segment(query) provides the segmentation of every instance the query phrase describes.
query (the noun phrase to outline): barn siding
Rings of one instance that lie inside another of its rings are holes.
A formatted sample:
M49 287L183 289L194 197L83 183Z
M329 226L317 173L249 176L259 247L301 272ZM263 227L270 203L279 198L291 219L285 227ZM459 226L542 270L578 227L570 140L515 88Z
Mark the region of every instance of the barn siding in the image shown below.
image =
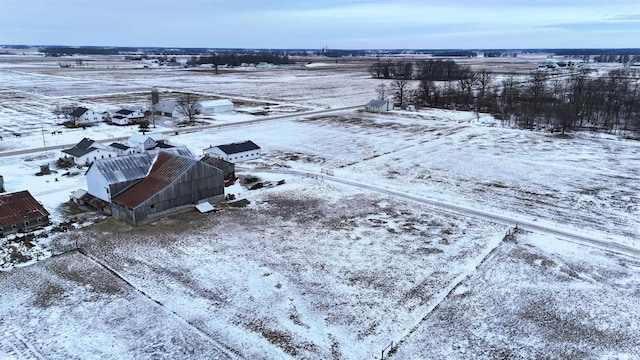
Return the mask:
M132 209L128 209L120 204L114 204L115 210L114 214L118 214L119 218L134 224L138 224L148 219L157 217L161 213L166 214L167 210L179 208L184 205L196 204L204 199L215 198L222 200L224 193L224 182L222 170L216 168L205 163L198 162L177 178L170 184L159 192Z

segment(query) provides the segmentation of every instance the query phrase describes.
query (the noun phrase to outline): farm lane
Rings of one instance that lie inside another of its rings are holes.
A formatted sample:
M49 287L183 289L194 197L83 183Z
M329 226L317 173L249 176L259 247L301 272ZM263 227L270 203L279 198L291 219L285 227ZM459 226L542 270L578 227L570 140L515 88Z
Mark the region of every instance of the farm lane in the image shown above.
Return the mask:
M328 109L316 110L290 114L268 117L261 119L254 119L222 124L212 124L197 126L186 128L183 127L170 130L160 131L160 133L167 135L178 133L182 134L202 131L202 130L226 128L230 127L251 125L280 120L284 120L304 116L326 114L340 111L356 109L362 107L362 105L351 105L351 106ZM10 151L0 152L0 157L7 157L30 154L37 153L45 151L42 147ZM124 137L116 137L97 139L92 139L99 142L107 142L122 141L128 139L128 136ZM78 143L47 146L46 150L59 150L72 147Z
M293 175L309 176L346 185L357 187L367 190L391 196L400 197L460 214L505 225L527 231L553 235L561 237L568 241L595 247L616 253L640 259L640 248L622 244L616 241L613 235L604 234L591 230L589 234L582 233L565 225L545 220L539 220L535 218L529 218L519 214L506 213L498 209L482 210L441 200L423 197L395 190L325 174L293 169L268 169L258 168L252 169L245 168L241 170L252 170L258 172L262 172Z

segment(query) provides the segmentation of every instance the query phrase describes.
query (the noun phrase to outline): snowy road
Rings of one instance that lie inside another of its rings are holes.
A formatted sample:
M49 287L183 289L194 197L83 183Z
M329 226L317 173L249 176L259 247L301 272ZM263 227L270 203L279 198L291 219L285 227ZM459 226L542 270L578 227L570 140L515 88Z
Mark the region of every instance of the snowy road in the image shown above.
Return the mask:
M252 170L263 172L307 176L356 187L383 194L403 198L457 213L521 229L526 231L543 233L557 236L569 241L596 247L619 254L640 258L640 248L629 246L617 241L615 236L590 230L589 233L584 233L577 229L572 228L566 225L524 216L519 214L505 213L498 209L482 210L431 198L427 198L395 190L325 174L293 169L257 169Z
M363 107L360 105L351 106L329 109L316 110L275 116L257 119L246 120L222 124L214 124L190 127L183 127L159 132L166 135L171 135L175 133L192 133L210 129L219 129L238 126L253 125L271 121L284 120L299 117L314 115L324 114L341 111L357 109ZM6 157L36 153L43 151L42 147L10 151L4 152L0 152L0 157ZM78 143L71 143L59 145L47 146L46 150L61 150L75 146ZM110 142L127 140L129 136L123 137L115 137L99 139L92 139L99 142Z

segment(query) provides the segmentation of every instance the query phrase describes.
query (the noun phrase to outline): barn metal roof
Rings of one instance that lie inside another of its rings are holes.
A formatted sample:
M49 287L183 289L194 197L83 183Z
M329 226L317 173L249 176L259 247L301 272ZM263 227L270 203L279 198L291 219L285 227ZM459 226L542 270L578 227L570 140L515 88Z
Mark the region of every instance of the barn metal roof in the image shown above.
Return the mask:
M214 157L209 155L205 155L199 160L202 162L206 163L224 171L225 167L232 167L235 165L234 164L225 160L221 158Z
M22 191L0 195L0 226L6 226L50 215L41 204L33 198L29 191L25 190Z
M108 184L114 184L134 180L141 179L145 177L154 161L156 154L146 153L135 154L124 156L95 160L87 171L88 173L93 167L102 174L106 180Z
M261 148L250 140L249 140L244 142L227 144L215 146L220 150L229 155L253 150L257 150Z
M197 163L195 159L177 155L169 152L162 151L158 155L147 176L142 180L118 195L112 199L113 202L121 204L129 208L134 208L161 190L169 185L182 174Z

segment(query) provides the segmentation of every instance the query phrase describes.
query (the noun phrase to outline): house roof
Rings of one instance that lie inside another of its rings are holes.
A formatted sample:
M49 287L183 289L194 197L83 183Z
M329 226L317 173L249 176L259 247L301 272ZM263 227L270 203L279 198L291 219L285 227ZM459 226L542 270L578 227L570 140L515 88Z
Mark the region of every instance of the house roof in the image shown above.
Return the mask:
M76 117L76 118L81 116L89 110L89 109L82 107L77 107L73 112L69 114L72 117Z
M150 138L156 142L161 141L165 139L164 135L161 133L151 133L147 134L135 133L129 137L128 141L134 143L142 144L149 138Z
M219 149L228 155L233 154L254 150L260 149L260 147L251 141L249 140L244 142L227 144L214 146Z
M50 215L41 204L33 198L29 191L25 190L17 192L4 194L0 194L0 226L5 226L23 222L24 221Z
M80 142L73 147L69 149L62 150L63 153L66 153L72 156L77 157L83 156L98 148L94 146L95 141L88 138L83 138Z
M370 100L367 104L367 106L372 106L377 107L386 106L387 104L387 100Z
M145 177L149 170L155 158L155 154L143 153L124 156L101 159L94 161L87 171L87 173L92 169L94 169L100 173L104 177L108 184L114 184L128 181L141 179Z
M130 147L124 144L116 142L113 143L109 145L109 146L116 149L121 150L126 150L130 149Z
M126 116L131 114L135 112L130 110L125 109L121 109L116 112L116 114L118 114Z
M126 206L128 208L134 208L142 203L169 185L190 168L197 164L198 160L163 151L159 153L148 174L145 178L124 191L112 199L113 202Z

